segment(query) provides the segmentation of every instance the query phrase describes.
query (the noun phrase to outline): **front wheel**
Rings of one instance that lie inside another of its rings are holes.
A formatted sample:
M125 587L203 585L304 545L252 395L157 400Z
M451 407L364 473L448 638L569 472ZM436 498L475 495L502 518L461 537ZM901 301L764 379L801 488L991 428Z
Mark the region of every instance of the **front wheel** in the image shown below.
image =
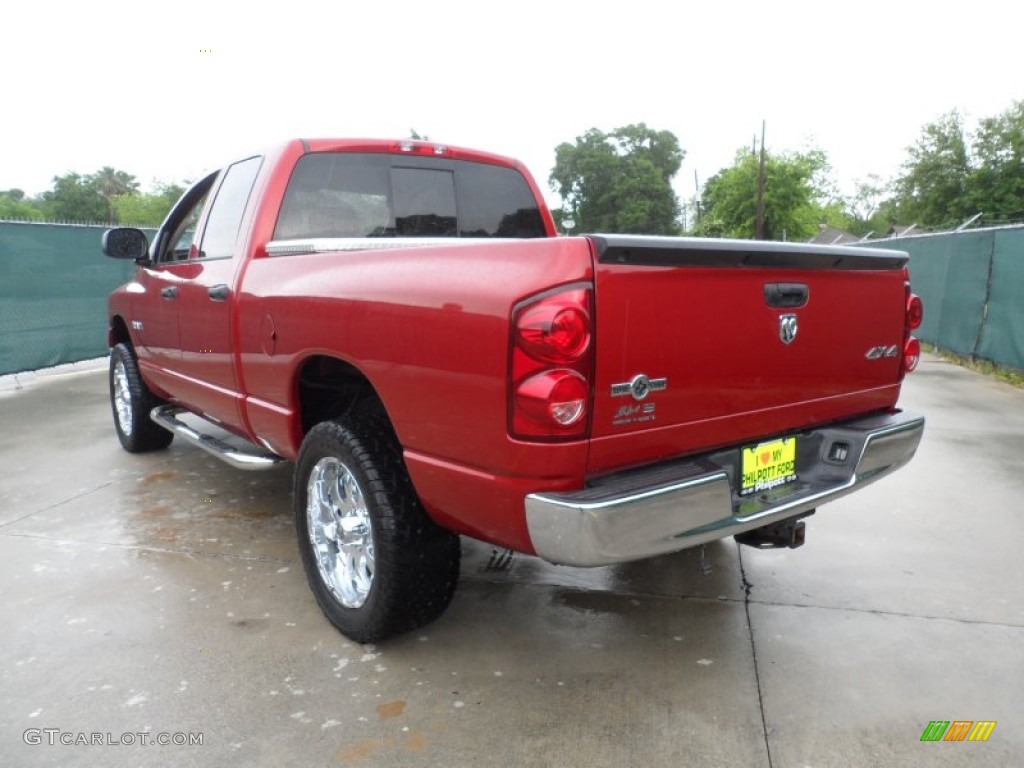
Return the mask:
M162 400L152 394L141 377L135 353L130 346L121 343L114 346L111 352L109 374L110 397L116 433L124 449L133 453L151 451L165 448L172 442L174 434L153 422L149 415L152 409L162 404Z
M327 618L347 637L360 643L373 642L426 624L441 616L453 597L459 571L460 550L458 536L433 524L423 509L409 479L400 449L385 418L364 413L318 424L305 436L296 465L294 507L299 548L310 587Z

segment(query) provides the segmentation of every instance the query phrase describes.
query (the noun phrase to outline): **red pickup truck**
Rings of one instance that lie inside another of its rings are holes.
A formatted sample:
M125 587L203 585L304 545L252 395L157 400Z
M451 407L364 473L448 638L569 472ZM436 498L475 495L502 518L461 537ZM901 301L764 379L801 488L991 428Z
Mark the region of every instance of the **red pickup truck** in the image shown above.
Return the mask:
M424 141L296 140L229 165L190 187L150 243L142 231L121 227L104 233L104 252L138 262L135 279L114 291L109 300L110 388L115 429L124 448L135 453L167 447L175 433L245 470L295 461L294 508L300 552L311 588L327 617L347 636L363 643L422 625L440 616L452 598L459 571L460 533L561 564L595 566L650 557L729 536L758 547L802 544L804 518L821 505L888 474L912 459L925 421L896 407L903 378L918 362L921 302L910 290L905 254L862 248L620 235L559 237L535 182L517 161Z

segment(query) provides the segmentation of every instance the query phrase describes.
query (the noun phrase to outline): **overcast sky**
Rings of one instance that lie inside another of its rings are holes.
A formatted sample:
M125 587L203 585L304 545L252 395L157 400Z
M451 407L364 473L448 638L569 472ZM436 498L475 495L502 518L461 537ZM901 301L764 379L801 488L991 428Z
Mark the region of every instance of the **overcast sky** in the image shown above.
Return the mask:
M117 0L34 2L8 2L0 20L0 189L19 187L34 195L48 188L53 176L73 171L88 174L106 165L134 174L147 189L154 180L182 181L278 140L304 136L405 137L412 128L438 141L511 155L524 161L545 190L556 147L593 127L607 130L638 121L674 133L687 153L675 186L684 195L730 162L767 120L767 146L771 151L825 149L842 188L871 173L893 177L924 124L957 107L970 121L998 114L1024 95L1024 67L1020 55L1024 6L1018 0L806 2L795 0L632 3L564 0L502 2L301 0L273 4L184 0L155 4Z

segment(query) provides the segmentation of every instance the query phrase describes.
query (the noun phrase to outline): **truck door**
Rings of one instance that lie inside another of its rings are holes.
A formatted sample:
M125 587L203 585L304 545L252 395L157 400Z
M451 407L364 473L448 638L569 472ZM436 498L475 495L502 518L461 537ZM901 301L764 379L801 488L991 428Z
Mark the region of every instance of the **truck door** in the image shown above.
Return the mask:
M240 225L263 158L253 157L226 167L212 193L212 199L201 223L200 236L189 252L188 269L178 287L177 307L181 355L178 367L180 378L177 389L183 401L204 415L229 427L239 425L239 387L235 372L232 339L234 298L231 294L235 272L241 262L238 245Z
M133 304L132 322L139 342L137 350L140 364L158 387L177 399L179 391L177 373L181 356L178 316L181 288L195 268L189 258L199 220L204 208L207 195L218 174L214 173L194 184L183 196L171 211L158 234L151 251L151 262L139 271L137 280L141 287L141 295Z

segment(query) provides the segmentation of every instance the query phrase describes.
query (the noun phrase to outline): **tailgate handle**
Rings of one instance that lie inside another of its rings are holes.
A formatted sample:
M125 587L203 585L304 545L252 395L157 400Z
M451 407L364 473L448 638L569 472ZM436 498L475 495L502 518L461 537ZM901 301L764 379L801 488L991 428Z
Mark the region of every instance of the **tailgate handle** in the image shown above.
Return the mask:
M764 297L768 306L776 308L794 308L803 306L808 302L809 290L807 285L798 283L773 283L764 285Z

